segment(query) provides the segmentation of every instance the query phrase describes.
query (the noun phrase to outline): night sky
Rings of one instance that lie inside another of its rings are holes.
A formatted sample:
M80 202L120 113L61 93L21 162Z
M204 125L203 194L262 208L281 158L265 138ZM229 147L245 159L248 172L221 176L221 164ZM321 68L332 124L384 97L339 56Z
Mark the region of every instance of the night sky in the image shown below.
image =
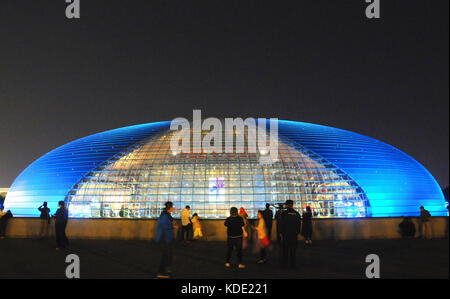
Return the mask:
M1 0L0 7L0 187L9 187L17 175L31 162L47 152L68 142L94 133L129 125L192 116L192 109L201 109L204 117L269 117L322 124L353 131L384 141L406 152L423 164L436 178L442 187L449 185L449 0L381 0L381 19L366 19L364 0L299 0L293 1L235 0L158 0L81 0L81 19L66 19L64 0Z

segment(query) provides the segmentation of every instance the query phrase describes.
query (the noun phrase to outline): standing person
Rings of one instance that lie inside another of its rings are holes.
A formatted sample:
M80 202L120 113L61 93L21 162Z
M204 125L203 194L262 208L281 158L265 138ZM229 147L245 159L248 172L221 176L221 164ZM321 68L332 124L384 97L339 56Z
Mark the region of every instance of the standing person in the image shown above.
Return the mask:
M280 223L281 215L283 211L283 204L278 204L277 211L275 215L276 225L277 239L277 243L280 247L281 245L281 232Z
M193 239L195 240L203 237L202 229L202 225L201 224L200 219L197 213L194 213L192 218L193 232Z
M312 212L310 206L308 206L306 207L306 211L302 216L302 235L305 239L305 245L309 245L312 244L312 239L311 241L313 231L312 228Z
M259 250L260 258L260 259L256 262L260 264L262 263L266 263L267 259L267 253L266 248L268 245L269 239L267 235L267 227L265 223L264 215L264 211L259 210L257 215L258 219L258 223L256 227L255 228L257 232L257 239L255 249Z
M280 229L282 241L282 266L285 267L289 264L290 268L296 268L296 257L297 239L300 232L301 221L301 217L299 213L293 209L293 200L287 200L285 204L286 210L281 213L280 220Z
M267 235L269 239L270 240L271 240L273 219L273 212L270 208L270 204L268 203L266 203L266 208L263 212L263 216L267 231Z
M190 207L188 204L183 211L180 214L182 228L181 229L181 239L184 241L189 241L191 237L192 227L190 211Z
M2 205L0 208L0 239L5 239L6 229L7 223L9 216L8 212L4 212L4 208Z
M254 235L253 230L249 229L248 242L249 244L253 244ZM254 227L255 223L255 219L249 218L247 219L248 223L248 226L249 228Z
M58 202L59 208L56 212L55 217L55 231L57 247L56 250L58 250L65 249L68 245L68 240L65 232L68 221L68 211L65 207L65 205L64 201L60 201Z
M243 246L242 244L243 249L247 248L248 243L247 239L249 232L248 218L248 214L247 213L243 207L241 207L239 211L239 216L242 217L243 221L244 221L243 240Z
M432 236L432 233L430 221L431 217L431 215L428 210L426 210L422 205L420 208L420 217L419 221L420 225L420 232L421 238L426 238L426 239L430 238L431 240Z
M173 223L173 217L170 215L173 211L173 203L169 201L164 204L165 207L160 216L157 223L156 238L156 242L160 243L161 248L162 252L161 255L161 259L159 269L157 276L159 278L168 278L171 272L172 260L172 246L174 238L173 233L174 228L175 229L179 227Z
M234 248L236 248L237 255L238 259L238 268L245 268L245 266L242 262L242 244L244 228L244 222L242 218L238 215L238 211L236 207L232 207L230 210L230 216L225 220L224 224L227 228L227 242L226 261L225 266L230 268L230 261L232 253Z
M45 202L37 209L41 212L40 217L40 230L39 237L42 239L45 235L45 237L49 237L48 236L50 221L50 210L47 206L47 202Z

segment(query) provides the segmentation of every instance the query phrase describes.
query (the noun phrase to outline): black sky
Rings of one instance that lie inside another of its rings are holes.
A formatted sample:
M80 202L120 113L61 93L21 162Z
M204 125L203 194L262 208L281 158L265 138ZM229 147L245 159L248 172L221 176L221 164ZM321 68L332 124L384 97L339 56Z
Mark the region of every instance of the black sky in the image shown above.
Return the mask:
M192 116L192 109L201 109L204 116L229 117L273 117L328 125L361 133L386 142L408 153L428 168L442 186L449 185L449 0L381 0L381 20L367 19L364 13L366 5L365 0L299 0L293 1L235 0L162 0L158 1L148 0L81 0L81 20L65 19L65 0L1 0L0 5L0 187L8 187L26 166L41 155L72 140L94 133L127 125Z

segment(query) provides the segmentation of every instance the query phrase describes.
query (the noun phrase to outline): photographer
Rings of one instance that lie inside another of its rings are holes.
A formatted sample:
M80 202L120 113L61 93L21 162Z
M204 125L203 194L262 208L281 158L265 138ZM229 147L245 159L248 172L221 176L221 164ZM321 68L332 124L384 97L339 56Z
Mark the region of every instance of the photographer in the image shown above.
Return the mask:
M50 221L50 210L47 206L47 202L45 202L37 209L41 212L40 217L40 229L39 238L41 238L48 237Z

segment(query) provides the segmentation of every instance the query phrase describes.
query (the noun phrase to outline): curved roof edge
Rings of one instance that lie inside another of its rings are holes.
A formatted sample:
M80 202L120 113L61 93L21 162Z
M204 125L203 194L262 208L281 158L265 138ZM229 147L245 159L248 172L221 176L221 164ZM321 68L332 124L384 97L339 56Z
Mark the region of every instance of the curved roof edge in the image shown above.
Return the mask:
M434 177L418 162L410 156L396 148L381 141L358 133L322 125L284 120L278 120L279 134L290 139L293 143L315 152L338 167L351 177L364 191L369 199L373 217L418 215L418 206L423 205L434 215L448 215L446 204L442 191ZM12 210L16 216L38 216L37 206L46 200L53 212L57 206L57 202L64 199L73 186L85 175L111 157L138 142L170 127L170 121L129 126L94 134L71 142L59 147L44 155L32 163L15 179L5 200L5 207Z
M435 179L426 168L413 158L402 151L384 142L355 132L322 125L300 122L280 120L278 124L279 134L288 137L292 141L320 155L344 171L359 184L367 195L371 205L373 217L398 216L411 216L419 214L419 208L422 204L435 216L443 216L448 215L447 205L440 187Z
M57 148L40 157L27 167L14 181L5 200L5 208L14 210L14 214L18 216L39 216L37 208L42 202L47 201L50 209L57 210L57 201L63 201L70 190L82 177L111 157L138 142L162 130L170 127L170 121L166 121L129 126L93 134L68 143ZM39 205L34 208L28 207L31 201Z

